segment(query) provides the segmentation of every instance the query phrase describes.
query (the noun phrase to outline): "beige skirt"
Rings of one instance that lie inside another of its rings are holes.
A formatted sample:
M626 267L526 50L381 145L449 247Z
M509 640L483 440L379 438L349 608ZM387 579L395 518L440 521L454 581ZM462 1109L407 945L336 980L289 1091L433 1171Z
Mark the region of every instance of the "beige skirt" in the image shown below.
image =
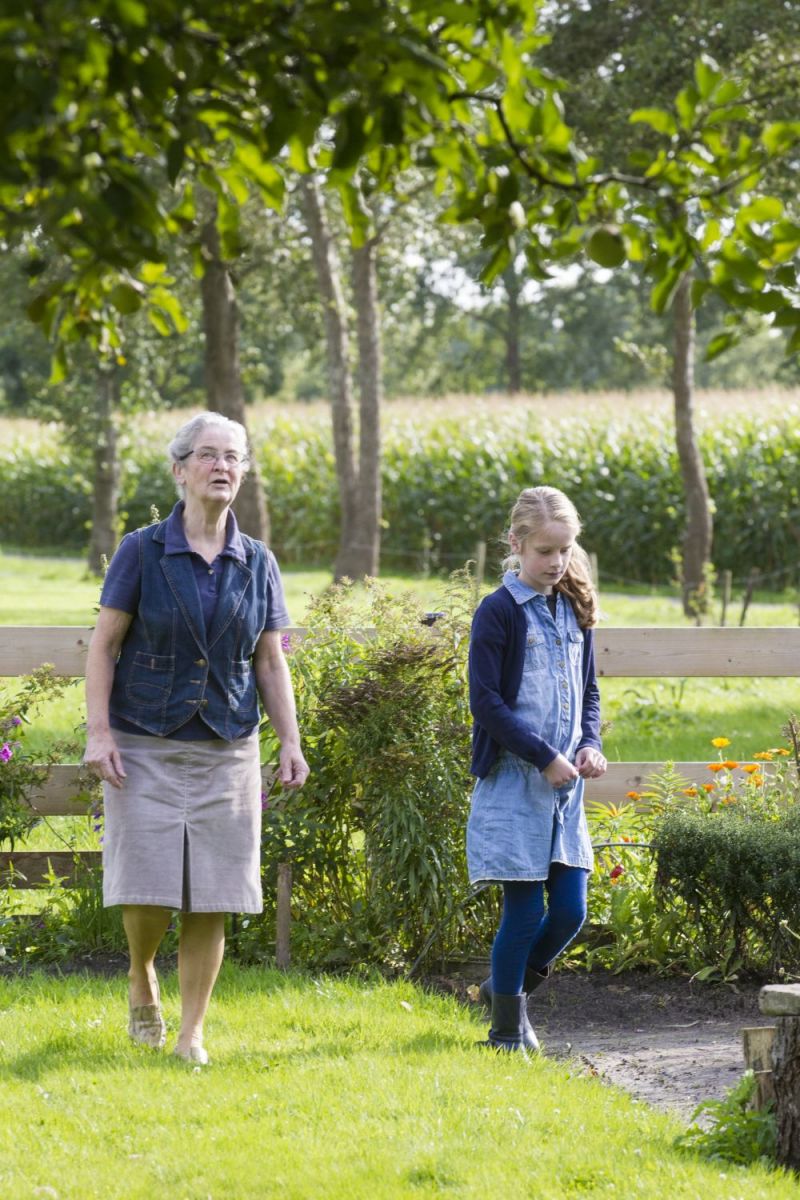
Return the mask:
M134 904L161 906L186 912L259 912L263 909L260 876L261 787L258 733L233 742L217 739L206 741L185 741L113 731L127 775L120 790L104 784L104 823L103 856L105 905Z

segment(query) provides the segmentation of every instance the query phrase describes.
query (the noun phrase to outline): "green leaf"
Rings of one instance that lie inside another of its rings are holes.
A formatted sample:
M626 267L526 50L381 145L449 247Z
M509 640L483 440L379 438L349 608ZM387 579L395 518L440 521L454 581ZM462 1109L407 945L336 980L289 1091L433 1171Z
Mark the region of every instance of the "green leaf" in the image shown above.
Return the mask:
M115 0L115 6L120 17L125 22L140 28L144 28L147 24L148 17L146 5L138 0Z
M512 246L508 241L504 241L497 245L489 261L480 273L480 280L487 285L491 284L510 264L512 257Z
M791 122L777 122L767 125L761 135L761 141L771 156L777 156L792 148L800 139L800 120Z
M790 328L796 326L800 326L800 309L796 308L784 308L776 314L773 321L773 325L778 328Z
M136 287L129 283L121 282L113 287L109 295L110 302L117 311L124 315L129 315L139 310L142 305L142 295Z
M51 361L51 370L48 382L51 385L56 385L64 381L68 374L68 364L65 349L63 345L57 345Z
M700 100L708 100L723 77L718 65L710 56L703 54L694 62L694 76Z
M782 216L785 207L779 198L771 196L763 196L743 207L738 214L741 219L748 222L763 222L779 220Z
M614 268L619 266L625 261L626 255L625 242L619 231L611 227L601 227L593 232L587 244L587 252L590 258L599 265L606 268Z
M717 358L726 350L735 344L739 339L738 333L731 331L727 331L712 338L707 347L704 357L705 361L711 361Z
M658 132L666 135L673 136L677 133L677 124L672 114L665 110L654 108L640 108L631 113L628 119L630 123L645 123Z
M339 119L336 131L332 165L333 169L344 172L351 172L362 155L367 139L366 127L367 114L360 103L352 103L344 110Z
M185 142L181 139L173 139L168 145L166 158L167 168L167 173L170 183L174 185L183 165L185 153Z

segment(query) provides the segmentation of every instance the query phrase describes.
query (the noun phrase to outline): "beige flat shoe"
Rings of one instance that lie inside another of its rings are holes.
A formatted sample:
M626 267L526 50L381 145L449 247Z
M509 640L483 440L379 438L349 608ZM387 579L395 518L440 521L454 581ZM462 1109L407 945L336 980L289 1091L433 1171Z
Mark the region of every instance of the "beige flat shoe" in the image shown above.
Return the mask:
M162 1049L166 1042L166 1025L160 1007L160 994L156 983L156 991L157 999L155 1004L136 1006L129 1006L128 1034L132 1041L156 1049Z
M209 1065L209 1057L207 1052L203 1046L198 1044L192 1044L188 1051L179 1050L176 1046L174 1051L174 1055L187 1062L197 1065Z

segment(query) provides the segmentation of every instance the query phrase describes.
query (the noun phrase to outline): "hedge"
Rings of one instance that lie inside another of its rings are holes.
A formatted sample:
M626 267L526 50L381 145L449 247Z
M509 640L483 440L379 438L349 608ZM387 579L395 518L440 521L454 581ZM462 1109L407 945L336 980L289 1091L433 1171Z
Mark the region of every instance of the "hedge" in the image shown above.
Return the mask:
M529 411L493 420L490 412L464 419L438 418L435 408L427 421L409 418L390 427L385 438L383 563L387 570L450 570L474 555L478 540L487 541L492 567L500 556L499 538L511 504L520 488L544 481L562 487L574 500L585 522L584 545L597 554L604 578L657 583L671 580L683 522L682 492L672 428L649 418L634 426L574 420L546 427ZM755 565L778 586L795 583L800 537L800 430L794 422L737 418L735 426L705 430L700 440L716 509L713 563L743 581ZM329 564L336 550L338 503L330 433L325 422L281 417L257 426L254 439L271 506L274 548L285 564ZM78 551L86 545L90 505L88 459L59 445L52 434L41 434L0 451L0 526L4 542L34 548L58 545ZM152 505L167 513L175 499L162 448L142 435L131 439L124 455L122 502L125 529L148 522Z

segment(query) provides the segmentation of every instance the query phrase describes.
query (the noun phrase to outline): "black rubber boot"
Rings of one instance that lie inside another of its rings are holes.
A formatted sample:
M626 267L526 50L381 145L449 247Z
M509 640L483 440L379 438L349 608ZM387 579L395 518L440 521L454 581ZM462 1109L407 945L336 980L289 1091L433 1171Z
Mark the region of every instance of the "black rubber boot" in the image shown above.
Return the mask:
M551 967L547 966L543 971L537 971L530 968L526 968L524 983L526 1001L529 994L534 991L549 977ZM531 1051L538 1051L540 1047L537 1037L528 1017L526 1004L523 1010L524 1015L523 1024L523 1037L525 1048ZM490 975L479 987L479 998L490 1013L492 1010L492 980Z
M503 995L495 993L492 998L492 1023L486 1045L505 1051L523 1051L527 1049L524 1038L524 1019L526 999L525 994Z

